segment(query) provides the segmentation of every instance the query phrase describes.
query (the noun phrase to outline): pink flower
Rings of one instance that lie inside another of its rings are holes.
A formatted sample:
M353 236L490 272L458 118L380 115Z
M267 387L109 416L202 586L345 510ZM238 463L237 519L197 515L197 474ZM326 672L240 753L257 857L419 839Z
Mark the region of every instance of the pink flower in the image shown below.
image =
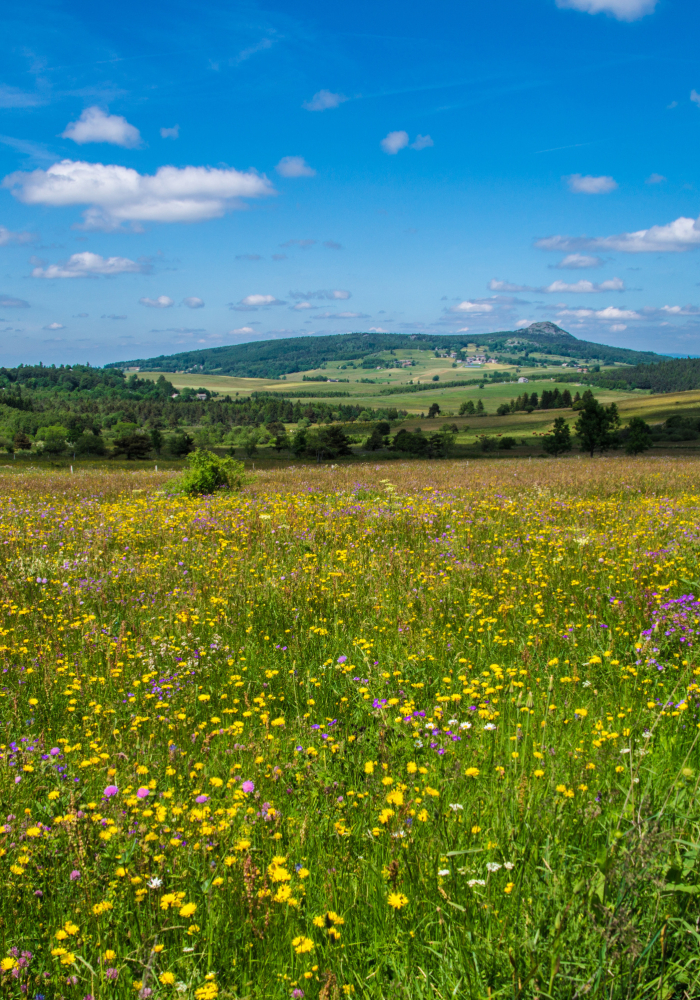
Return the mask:
M119 793L118 787L115 785L107 785L104 791L104 797L109 798Z
M253 792L255 788L254 782L249 780L242 782L241 788L244 793L248 794Z
M137 791L136 794L138 798L143 799L147 798L150 793L148 788L144 787L140 787Z
M70 874L70 881L74 881L80 878L81 874L79 870L73 870Z

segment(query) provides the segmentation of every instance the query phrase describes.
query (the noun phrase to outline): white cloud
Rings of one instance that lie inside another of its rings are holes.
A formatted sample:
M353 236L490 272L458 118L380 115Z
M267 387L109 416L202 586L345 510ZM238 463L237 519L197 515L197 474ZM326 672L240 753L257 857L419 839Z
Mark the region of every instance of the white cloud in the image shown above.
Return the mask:
M599 283L593 283L587 280L580 280L575 283L568 283L561 280L557 280L542 290L547 293L596 293L625 290L624 282L618 276Z
M109 277L124 273L138 273L148 270L148 266L123 257L112 257L106 258L91 252L82 252L71 255L65 263L50 265L44 268L36 267L32 272L32 276L36 278L75 278L96 277L100 276Z
M411 145L412 149L419 151L426 148L434 146L434 142L430 135L424 135L418 134L415 140Z
M297 311L301 311L313 309L318 307L313 306L310 302L306 301L297 302L294 306L290 307Z
M138 129L133 126L122 116L105 114L99 107L93 106L84 110L78 121L70 123L60 137L70 139L81 145L87 143L108 143L128 148L138 147L142 141Z
M169 128L167 127L162 127L160 130L160 134L162 138L177 139L179 138L179 130L180 126L176 124L175 126Z
M45 170L13 173L4 178L3 183L19 201L27 204L57 207L86 204L90 206L84 214L86 229L116 229L124 222L195 222L222 216L226 211L240 207L236 199L265 197L276 193L267 178L253 171L241 172L236 170L189 166L182 168L163 166L153 175L142 175L128 167L64 160Z
M384 152L390 155L394 155L407 146L409 141L409 137L407 132L402 130L388 133L386 137L379 143Z
M205 303L201 298L192 296L183 299L183 304L192 309L198 309L204 307Z
M600 257L577 254L569 254L560 262L552 266L558 269L582 269L599 267L603 265L603 261Z
M694 88L690 94L690 100L694 103L700 107L700 95Z
M614 179L610 176L594 176L588 175L574 174L564 178L566 181L570 190L575 193L594 194L599 194L608 193L618 188L618 186Z
M664 182L668 179L665 176L658 173L651 173L650 176L646 178L645 183L651 185L659 184Z
M43 327L43 329L49 331L53 331L62 330L66 328L63 324L57 322L53 322Z
M252 327L248 326L244 326L229 331L229 335L249 334L253 334L256 332Z
M317 299L340 300L346 300L350 298L352 293L350 291L337 289L323 290L305 292L295 291L290 291L290 297L296 299Z
M653 226L647 229L600 238L574 237L557 235L538 240L534 245L540 249L558 251L585 249L634 253L651 252L683 252L700 246L700 222L691 218L681 217L663 226Z
M253 293L244 297L236 304L229 304L229 308L238 311L256 311L257 309L272 306L282 305L287 304L282 300L278 300L274 295Z
M154 299L146 297L139 298L139 303L150 308L158 308L160 309L173 307L175 301L166 295L161 295Z
M322 89L316 93L310 101L304 102L303 107L309 111L322 111L335 108L349 99L341 93L335 93Z
M490 290L500 292L509 292L513 293L538 291L542 289L536 289L529 286L519 285L497 279L493 279L489 282L488 286Z
M600 310L584 309L562 309L557 316L561 318L568 317L580 319L595 318L605 320L625 320L640 319L643 317L638 313L631 310L620 309L616 307L610 306Z
M627 329L627 324L617 323L610 326L610 332L619 332L623 331Z
M14 243L23 244L31 241L37 237L35 235L28 232L14 232L9 230L0 224L0 246L9 245L7 244Z
M383 328L379 327L370 327L368 332L385 333L389 332Z
M658 0L556 0L558 8L572 9L592 14L604 13L609 14L619 20L630 22L652 13L656 6Z
M5 308L29 308L29 303L24 300L12 296L4 295L0 295L0 307Z
M481 302L475 302L467 300L449 308L449 312L459 314L464 314L487 313L493 311L493 306L489 304Z
M297 156L287 156L282 158L276 166L276 170L280 176L287 178L312 177L316 175L316 170L309 166L303 157Z

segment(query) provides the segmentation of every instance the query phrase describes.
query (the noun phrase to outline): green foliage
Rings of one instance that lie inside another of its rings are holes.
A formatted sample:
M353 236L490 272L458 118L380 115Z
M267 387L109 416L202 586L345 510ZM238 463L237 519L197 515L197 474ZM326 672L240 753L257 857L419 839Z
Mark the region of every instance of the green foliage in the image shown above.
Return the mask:
M240 490L246 481L245 467L242 462L237 461L229 457L222 458L206 450L198 449L187 456L188 467L183 476L177 491L189 495L210 495L221 489Z
M592 458L596 449L602 453L617 443L617 438L614 432L620 422L617 406L613 403L608 406L604 406L595 398L590 390L586 390L582 398L583 406L575 426L576 434L581 444L582 449L589 452Z
M572 444L569 426L564 417L557 417L554 422L553 430L547 434L542 442L542 447L547 453L557 457L558 455L571 450Z
M628 426L628 436L625 445L625 451L629 454L639 454L649 449L653 442L651 429L647 423L640 417L633 417Z

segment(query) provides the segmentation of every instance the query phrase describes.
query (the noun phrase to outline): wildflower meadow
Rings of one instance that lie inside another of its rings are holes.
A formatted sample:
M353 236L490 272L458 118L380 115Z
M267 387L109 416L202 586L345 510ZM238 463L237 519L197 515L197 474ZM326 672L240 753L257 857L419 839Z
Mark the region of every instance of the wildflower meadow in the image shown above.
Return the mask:
M240 491L193 498L169 493L163 474L5 474L0 505L0 873L0 997L40 1000L124 998L474 998L690 998L700 996L700 681L698 581L700 470L693 459L422 463L287 470L260 474Z

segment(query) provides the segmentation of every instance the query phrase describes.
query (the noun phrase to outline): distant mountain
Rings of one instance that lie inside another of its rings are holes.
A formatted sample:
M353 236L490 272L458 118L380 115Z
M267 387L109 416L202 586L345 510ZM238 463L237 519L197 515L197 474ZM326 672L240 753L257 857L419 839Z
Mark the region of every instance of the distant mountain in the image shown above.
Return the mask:
M645 364L661 360L662 355L607 346L579 340L553 323L539 322L519 331L503 331L482 335L442 334L356 333L337 335L269 340L110 363L104 367L121 368L138 367L143 370L169 372L183 371L199 374L218 374L242 377L277 378L287 374L315 369L325 362L367 359L373 355L393 349L456 350L473 343L492 353L522 358L529 351L542 351L589 362L595 361L606 364L620 362L632 365Z

